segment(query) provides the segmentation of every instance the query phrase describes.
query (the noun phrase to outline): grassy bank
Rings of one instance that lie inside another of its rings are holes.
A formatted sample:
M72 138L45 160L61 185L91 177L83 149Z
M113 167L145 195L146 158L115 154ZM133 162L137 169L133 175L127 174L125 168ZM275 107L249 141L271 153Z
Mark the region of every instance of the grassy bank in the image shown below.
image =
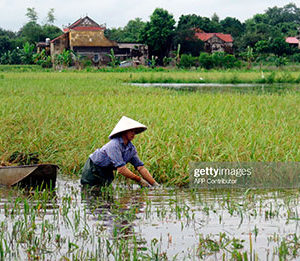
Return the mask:
M169 184L183 185L188 182L188 162L193 161L300 161L299 141L299 109L300 99L299 92L290 92L279 94L199 93L181 92L159 89L134 87L122 84L126 82L154 79L172 79L176 81L192 82L201 77L208 81L223 82L236 76L246 82L261 78L261 72L218 72L121 72L117 73L55 72L2 72L0 79L0 149L1 159L4 163L14 151L31 152L38 152L42 162L57 163L65 174L74 173L78 175L89 154L108 141L107 137L122 115L138 120L149 127L147 132L137 136L134 142L141 158L149 169L159 181ZM289 73L295 80L298 73Z
M130 82L147 83L230 83L234 84L241 83L257 83L261 84L284 83L300 83L300 72L284 72L286 71L277 72L243 71L188 71L182 72L178 72L165 72L149 73L141 75L136 75L131 77Z
M260 68L256 67L250 70L243 69L237 70L233 69L229 70L219 70L191 69L165 68L161 67L151 68L142 66L135 68L131 67L125 68L118 68L104 67L100 69L88 67L82 70L77 70L73 68L64 69L60 71L56 71L51 68L44 69L36 65L17 65L13 66L9 65L0 65L0 79L3 78L5 74L17 74L21 73L25 75L28 73L33 72L39 74L42 78L44 73L56 74L57 73L69 73L80 74L93 73L100 74L101 78L110 80L111 78L118 79L124 82L151 83L230 83L234 84L239 83L257 83L261 84L284 83L300 84L300 67L285 66L279 69L275 67Z

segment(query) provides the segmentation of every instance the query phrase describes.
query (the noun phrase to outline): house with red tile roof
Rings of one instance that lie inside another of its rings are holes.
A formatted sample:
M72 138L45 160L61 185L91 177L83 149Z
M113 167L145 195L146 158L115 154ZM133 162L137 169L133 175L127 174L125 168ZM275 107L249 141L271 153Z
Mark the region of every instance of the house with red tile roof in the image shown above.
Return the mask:
M290 46L295 47L299 49L300 49L300 26L298 29L298 35L297 35L294 37L287 37L285 40Z
M233 53L233 39L231 35L230 34L216 33L207 33L199 29L195 29L195 37L200 40L204 41L204 49L205 51L210 53L219 52Z

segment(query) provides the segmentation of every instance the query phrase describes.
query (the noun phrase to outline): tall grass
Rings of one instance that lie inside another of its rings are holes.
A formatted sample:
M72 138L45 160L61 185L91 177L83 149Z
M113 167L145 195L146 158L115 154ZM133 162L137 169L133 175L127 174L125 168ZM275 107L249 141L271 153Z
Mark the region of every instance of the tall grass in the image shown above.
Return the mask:
M178 92L162 89L134 87L122 84L126 81L135 81L142 77L149 78L170 77L180 80L191 80L202 75L198 73L177 72L170 75L166 73L75 73L71 72L35 73L14 73L4 73L0 83L0 160L5 161L14 151L31 152L38 152L42 162L57 163L65 174L79 174L81 169L90 153L107 142L109 134L123 114L137 120L148 126L148 131L137 136L133 142L136 146L140 157L159 182L170 184L183 185L188 182L188 162L193 161L300 161L299 141L299 111L300 97L298 92L290 92L279 94L200 93ZM213 79L231 78L232 74L208 72L206 77ZM255 73L240 73L238 77L249 80Z
M273 71L269 72L253 71L237 71L233 70L223 71L200 71L188 71L166 72L157 72L153 73L149 72L141 74L135 74L129 79L124 79L125 81L141 83L230 83L234 84L239 83L260 83L264 84L281 83L293 83L297 84L300 83L300 72L289 72L283 71L277 72Z

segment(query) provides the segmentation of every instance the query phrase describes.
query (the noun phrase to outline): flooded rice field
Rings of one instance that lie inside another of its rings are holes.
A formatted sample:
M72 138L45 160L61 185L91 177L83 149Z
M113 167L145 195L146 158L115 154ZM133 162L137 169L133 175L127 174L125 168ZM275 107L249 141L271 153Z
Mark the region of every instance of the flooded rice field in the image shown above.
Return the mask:
M173 188L142 189L137 185L120 185L111 187L101 191L89 191L81 189L78 180L59 178L56 191L23 191L19 189L1 187L0 216L0 260L230 260L299 260L300 254L299 202L300 198L300 191L296 189L280 191L244 190L235 191L225 190L197 190Z
M300 84L286 84L288 83L280 84L282 83L274 84L269 84L247 83L234 84L230 83L228 84L226 83L131 83L131 85L139 87L154 87L174 90L181 91L204 92L223 92L254 93L258 94L273 93L300 92Z

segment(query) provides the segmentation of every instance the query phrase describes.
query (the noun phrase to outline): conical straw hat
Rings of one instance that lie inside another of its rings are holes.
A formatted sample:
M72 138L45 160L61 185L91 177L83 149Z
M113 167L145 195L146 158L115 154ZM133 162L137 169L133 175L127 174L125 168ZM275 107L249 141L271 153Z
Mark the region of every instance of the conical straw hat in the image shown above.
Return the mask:
M136 133L137 134L142 132L146 130L147 128L146 126L132 119L125 116L123 116L117 124L113 130L110 134L109 137L111 139L115 137L119 134L125 131L135 129Z

